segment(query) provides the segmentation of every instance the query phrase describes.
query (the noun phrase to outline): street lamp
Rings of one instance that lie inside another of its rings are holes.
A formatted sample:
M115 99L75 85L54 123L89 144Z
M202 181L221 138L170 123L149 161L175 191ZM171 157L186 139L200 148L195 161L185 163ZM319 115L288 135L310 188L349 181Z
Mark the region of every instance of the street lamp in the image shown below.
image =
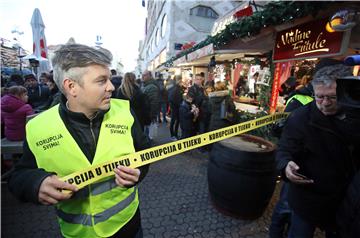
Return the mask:
M19 29L20 28L16 27L10 32L13 34L17 34L17 37L14 37L13 40L15 40L15 44L13 46L17 51L17 56L19 59L19 67L21 75L23 74L22 69L22 58L26 55L22 54L22 48L19 42L19 37L24 34L24 32L19 30Z
M22 58L27 55L23 54L23 50L20 44L16 43L13 47L17 50L17 56L19 59L19 67L21 75L23 74L22 69Z

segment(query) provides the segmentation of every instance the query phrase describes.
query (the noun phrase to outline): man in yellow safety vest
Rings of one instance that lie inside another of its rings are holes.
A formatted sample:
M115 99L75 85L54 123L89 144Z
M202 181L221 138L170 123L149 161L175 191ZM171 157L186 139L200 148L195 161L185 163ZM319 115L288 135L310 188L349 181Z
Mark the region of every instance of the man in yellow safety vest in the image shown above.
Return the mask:
M111 76L109 67L112 60L112 55L108 50L101 48L94 48L78 44L68 44L60 47L56 52L52 61L54 69L54 80L63 95L59 104L40 114L26 124L26 137L23 156L9 179L9 189L20 199L46 205L55 205L61 232L64 237L142 237L137 184L143 179L148 170L148 165L134 169L122 164L112 169L116 177L110 176L79 190L74 184L63 182L59 178L85 169L91 166L104 163L117 157L148 148L149 143L127 101L116 99L110 99L114 88L110 80ZM88 177L82 175L77 182L81 183ZM70 190L70 193L62 193L63 189Z

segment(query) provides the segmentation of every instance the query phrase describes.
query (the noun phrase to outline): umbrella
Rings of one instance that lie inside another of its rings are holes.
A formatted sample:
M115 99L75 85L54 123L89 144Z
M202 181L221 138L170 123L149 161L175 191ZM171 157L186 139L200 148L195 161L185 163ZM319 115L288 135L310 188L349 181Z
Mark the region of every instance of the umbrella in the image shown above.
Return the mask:
M47 46L44 32L45 26L41 16L40 10L37 8L35 8L32 16L31 23L33 35L33 53L40 62L39 67L38 71L37 69L38 74L42 73L43 72L48 72L50 69L49 61L47 60L42 60L48 58Z
M41 62L42 61L49 61L47 58L41 57L40 58L34 55L35 54L29 54L31 55L27 55L22 58L22 59L26 60L35 59Z

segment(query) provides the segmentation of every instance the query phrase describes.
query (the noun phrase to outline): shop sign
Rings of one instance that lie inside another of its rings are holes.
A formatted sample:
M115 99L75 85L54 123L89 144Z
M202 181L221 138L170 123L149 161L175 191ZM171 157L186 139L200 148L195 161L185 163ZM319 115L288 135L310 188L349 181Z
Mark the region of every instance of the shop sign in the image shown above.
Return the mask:
M177 59L173 62L173 65L176 66L182 63L185 63L186 61L186 56L183 56Z
M154 65L153 63L154 66L154 69L158 67L160 64L160 56L158 55L153 61Z
M255 83L257 84L261 84L262 85L269 86L269 84L271 77L270 69L267 67L265 67L261 70L259 70L259 81Z
M163 49L159 55L159 63L162 64L165 62L166 62L166 49L167 48Z
M310 58L326 57L344 54L348 44L350 36L350 31L344 32L331 32L326 29L326 24L328 23L328 19L322 19L303 24L277 33L274 49L273 60L277 62L293 60L298 60Z
M213 44L209 44L209 45L203 47L193 52L188 54L187 57L188 61L190 62L196 59L198 59L202 57L210 55L214 53Z

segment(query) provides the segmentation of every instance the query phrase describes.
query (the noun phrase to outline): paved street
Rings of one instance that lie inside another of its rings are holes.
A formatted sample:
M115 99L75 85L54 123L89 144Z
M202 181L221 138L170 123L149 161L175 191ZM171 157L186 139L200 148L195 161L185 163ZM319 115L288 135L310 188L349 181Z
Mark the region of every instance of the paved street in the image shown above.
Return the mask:
M279 192L278 185L270 204L261 218L253 221L240 220L225 216L215 210L210 202L207 185L207 168L208 158L207 154L202 154L196 151L183 154L157 162L151 165L149 173L140 186L140 193L142 224L145 238L161 238L182 237L187 238L196 237L209 238L213 237L226 238L246 237L261 238L267 237L268 228L272 210ZM11 194L7 191L6 184L2 184L1 237L17 238L32 237L60 237L55 215L52 207L38 206L27 203L22 203L13 198ZM169 139L168 129L163 123L159 128L159 137L155 139L156 144L166 143ZM321 233L316 237L324 237Z

